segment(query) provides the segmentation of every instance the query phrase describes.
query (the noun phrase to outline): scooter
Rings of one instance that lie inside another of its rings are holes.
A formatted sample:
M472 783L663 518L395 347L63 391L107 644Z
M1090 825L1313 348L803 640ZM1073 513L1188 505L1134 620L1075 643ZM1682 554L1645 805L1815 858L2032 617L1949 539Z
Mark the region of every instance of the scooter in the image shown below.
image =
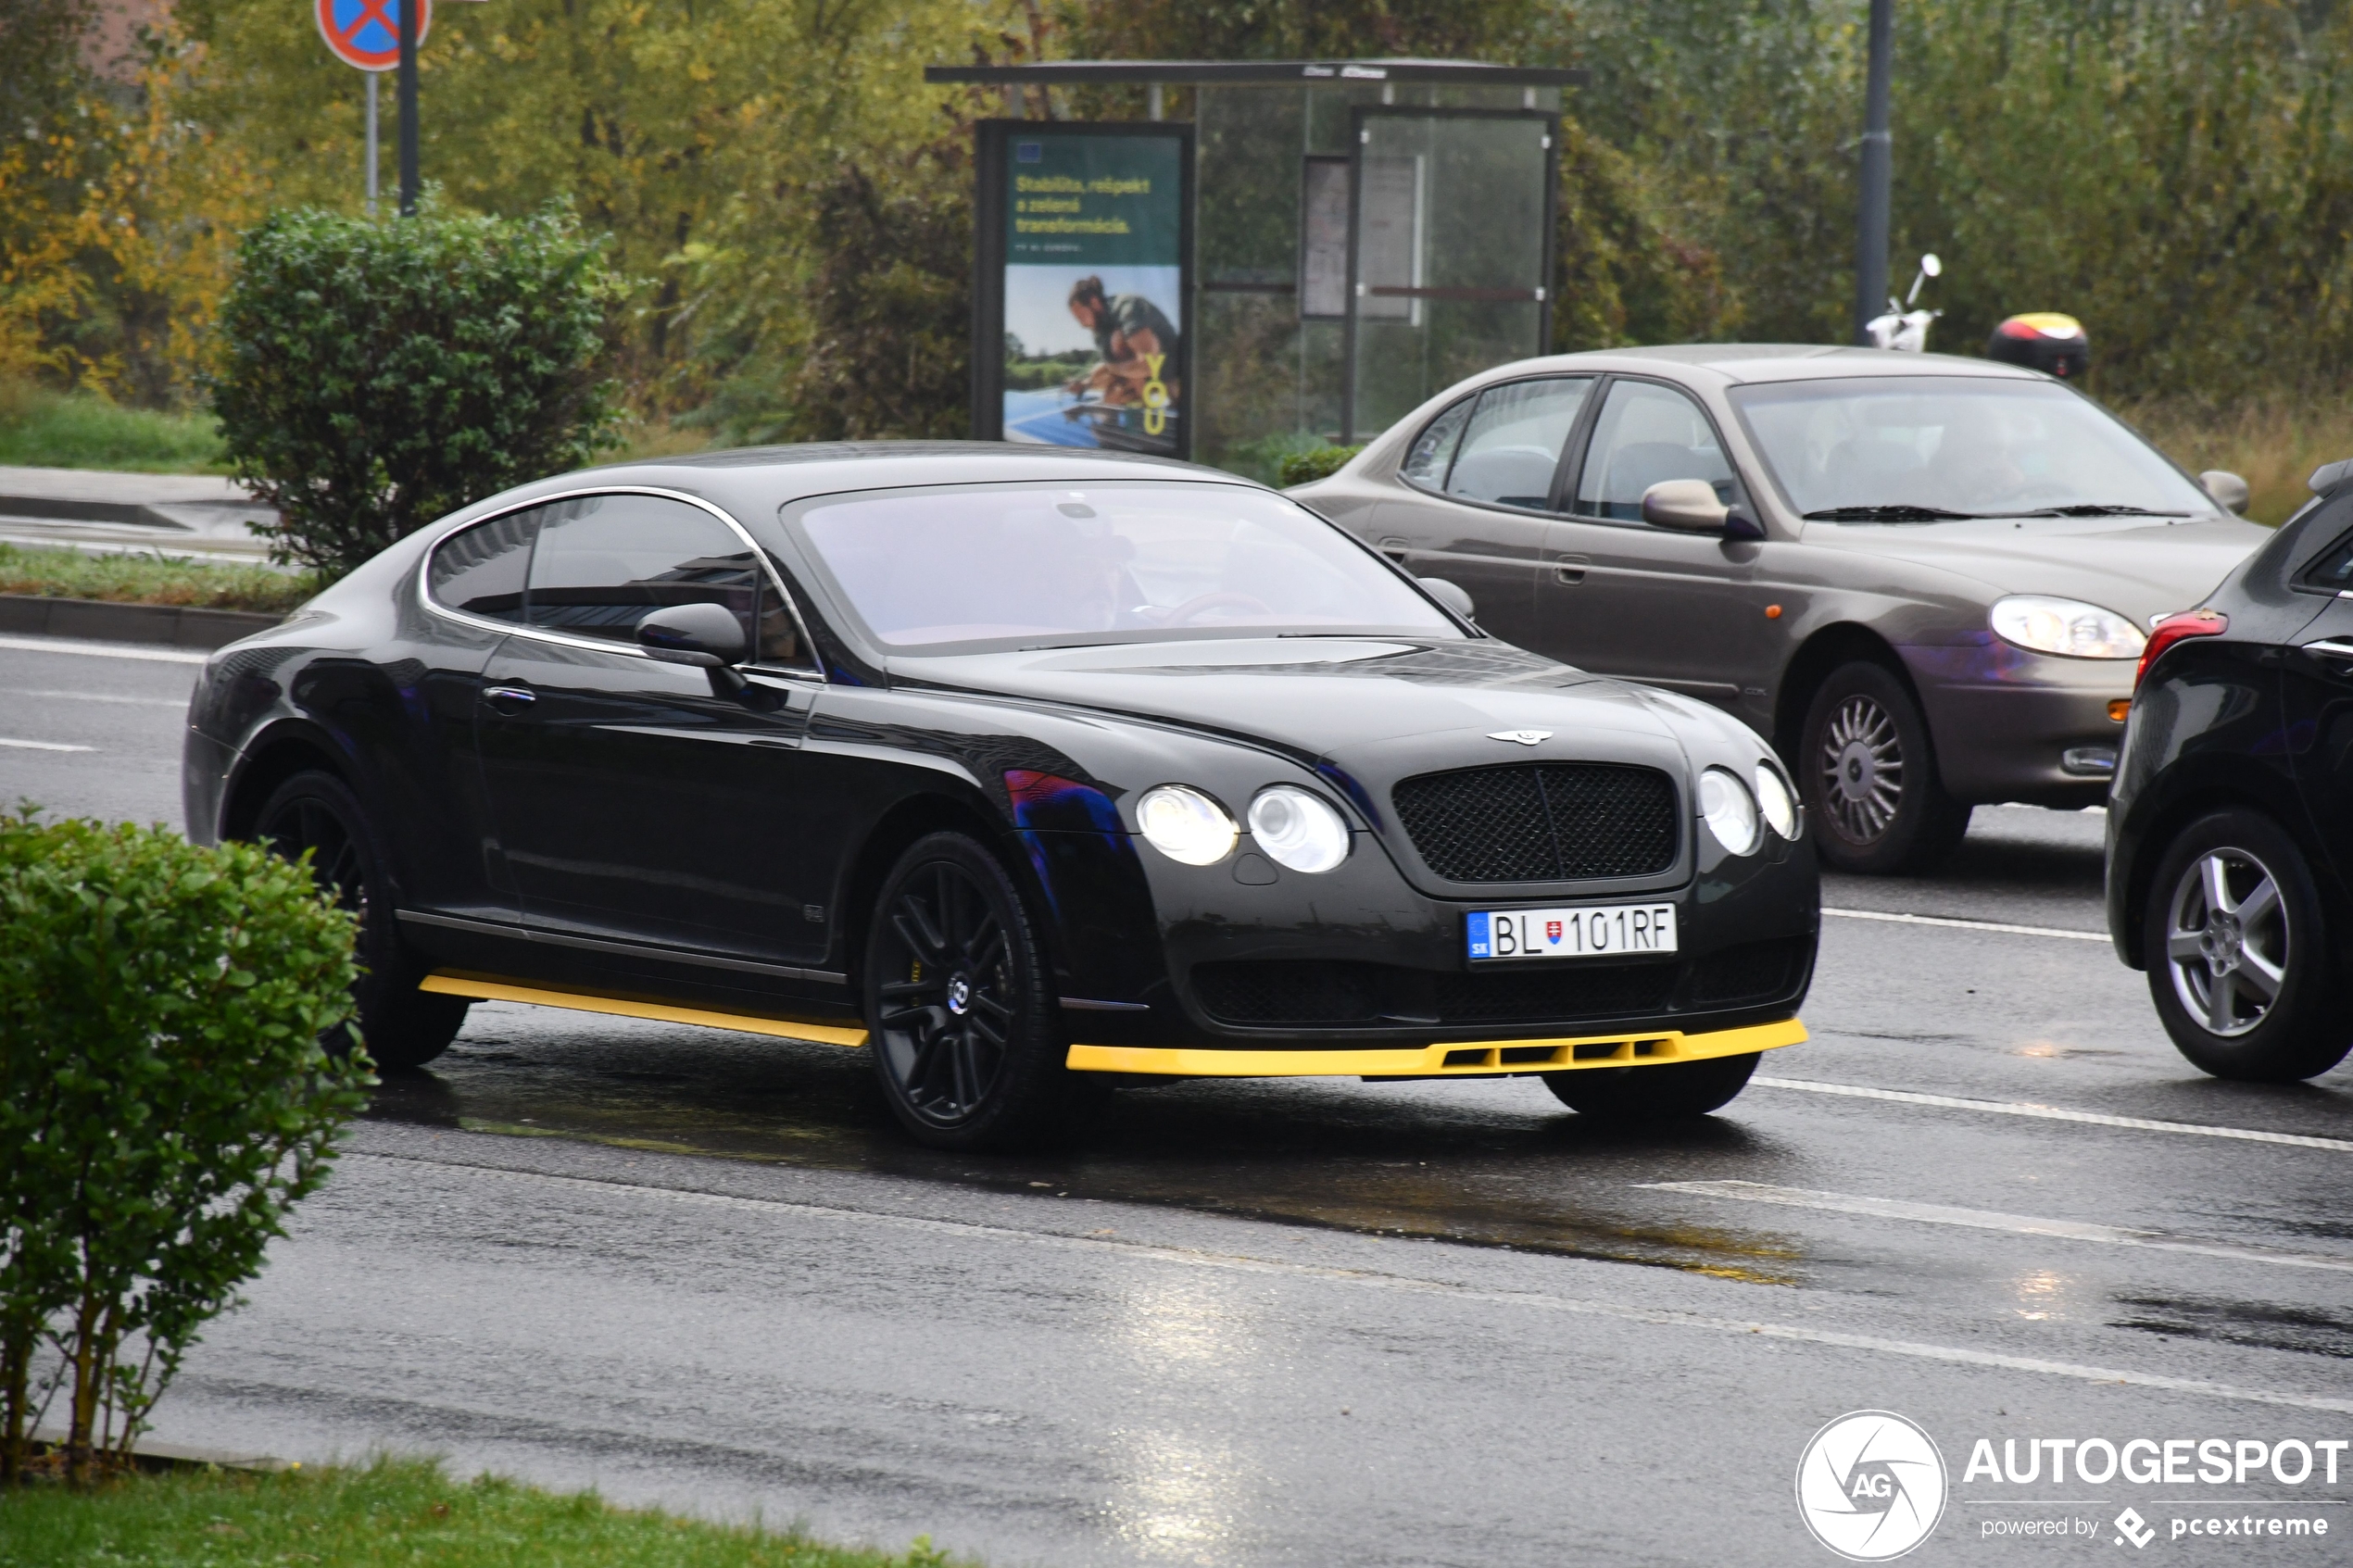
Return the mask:
M1901 303L1891 297L1888 311L1867 323L1866 331L1874 347L1924 354L1929 328L1942 311L1912 307L1926 280L1942 275L1941 259L1933 253L1921 256L1919 270L1908 294Z

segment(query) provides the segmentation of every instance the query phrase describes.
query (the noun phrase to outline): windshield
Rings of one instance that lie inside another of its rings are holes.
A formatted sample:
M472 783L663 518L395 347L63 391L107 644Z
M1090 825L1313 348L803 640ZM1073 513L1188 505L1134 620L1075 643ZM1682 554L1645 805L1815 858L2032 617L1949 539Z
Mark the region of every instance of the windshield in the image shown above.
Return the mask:
M1945 516L2212 515L2217 508L2208 496L2131 431L2093 403L2062 386L2028 381L1908 376L1765 384L1734 389L1731 395L1783 495L1806 518L1849 521L1929 521Z
M794 520L870 634L890 648L947 650L954 645L1099 643L1179 635L1374 632L1450 639L1462 634L1441 611L1338 529L1279 496L1235 485L1112 483L1079 486L959 486L898 491L812 503Z

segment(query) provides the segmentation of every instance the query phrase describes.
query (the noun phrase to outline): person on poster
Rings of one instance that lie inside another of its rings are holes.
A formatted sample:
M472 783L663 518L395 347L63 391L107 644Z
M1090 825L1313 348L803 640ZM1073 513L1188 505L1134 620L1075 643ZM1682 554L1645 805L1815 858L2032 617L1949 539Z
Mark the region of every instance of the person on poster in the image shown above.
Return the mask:
M1179 392L1175 373L1179 334L1164 312L1139 293L1107 296L1101 277L1088 275L1074 283L1067 300L1070 314L1095 340L1101 360L1087 373L1067 383L1064 391L1080 396L1089 390L1100 392L1104 404L1116 407L1146 404L1146 385L1157 380L1165 388L1164 402L1176 402Z

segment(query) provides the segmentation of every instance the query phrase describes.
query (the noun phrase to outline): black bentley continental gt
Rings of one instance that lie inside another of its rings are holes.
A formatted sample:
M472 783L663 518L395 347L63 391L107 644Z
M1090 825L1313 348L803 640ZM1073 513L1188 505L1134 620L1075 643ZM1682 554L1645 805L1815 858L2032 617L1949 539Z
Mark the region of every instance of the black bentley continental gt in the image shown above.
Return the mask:
M1223 473L1151 458L978 445L879 445L749 450L573 472L482 501L397 543L277 627L217 653L194 696L183 779L192 837L261 839L311 863L362 921L361 1037L381 1065L422 1065L447 1047L472 999L495 998L869 1047L887 1100L916 1138L948 1148L1009 1147L1048 1133L1088 1085L1231 1075L1537 1076L1579 1112L1618 1119L1704 1114L1733 1098L1766 1048L1798 1043L1819 916L1815 857L1781 766L1753 731L1696 700L1572 670L1484 636L1459 588L1416 579L1294 501Z

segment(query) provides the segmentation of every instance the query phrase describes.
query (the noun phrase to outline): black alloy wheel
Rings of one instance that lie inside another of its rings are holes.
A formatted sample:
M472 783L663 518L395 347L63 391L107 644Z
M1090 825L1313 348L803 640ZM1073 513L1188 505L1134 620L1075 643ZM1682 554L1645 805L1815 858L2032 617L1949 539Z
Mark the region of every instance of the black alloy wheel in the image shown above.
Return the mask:
M2333 968L2327 915L2300 847L2270 818L2248 809L2226 809L2196 820L2175 837L2158 862L2143 912L2142 951L2153 1001L2167 1031L2185 1058L2208 1073L2229 1079L2282 1082L2309 1078L2334 1067L2353 1046L2353 1021L2346 1013L2347 982Z
M469 1006L465 999L421 992L416 987L427 971L402 941L386 877L387 853L356 797L339 778L315 770L296 774L280 784L265 802L257 821L256 838L287 859L297 859L308 850L317 884L359 920L357 958L362 972L354 988L359 1042L381 1070L413 1070L441 1055L462 1025ZM331 1055L344 1056L354 1045L352 1026L344 1024L321 1039Z
M1818 845L1824 859L1836 870L1867 874L1890 874L1930 871L1959 844L1967 831L1971 808L1953 800L1942 785L1927 725L1909 689L1894 673L1877 662L1855 661L1839 668L1818 688L1804 721L1794 774L1819 827Z
M1759 1060L1759 1052L1690 1062L1610 1068L1593 1068L1543 1074L1544 1082L1557 1098L1582 1116L1598 1121L1627 1123L1698 1117L1720 1109L1743 1092Z
M910 847L885 881L871 928L863 976L872 1048L880 1085L897 1118L920 1142L956 1150L1011 1149L1036 1144L1057 1130L1074 1093L1042 952L1015 885L999 860L976 841L962 834L938 832Z

